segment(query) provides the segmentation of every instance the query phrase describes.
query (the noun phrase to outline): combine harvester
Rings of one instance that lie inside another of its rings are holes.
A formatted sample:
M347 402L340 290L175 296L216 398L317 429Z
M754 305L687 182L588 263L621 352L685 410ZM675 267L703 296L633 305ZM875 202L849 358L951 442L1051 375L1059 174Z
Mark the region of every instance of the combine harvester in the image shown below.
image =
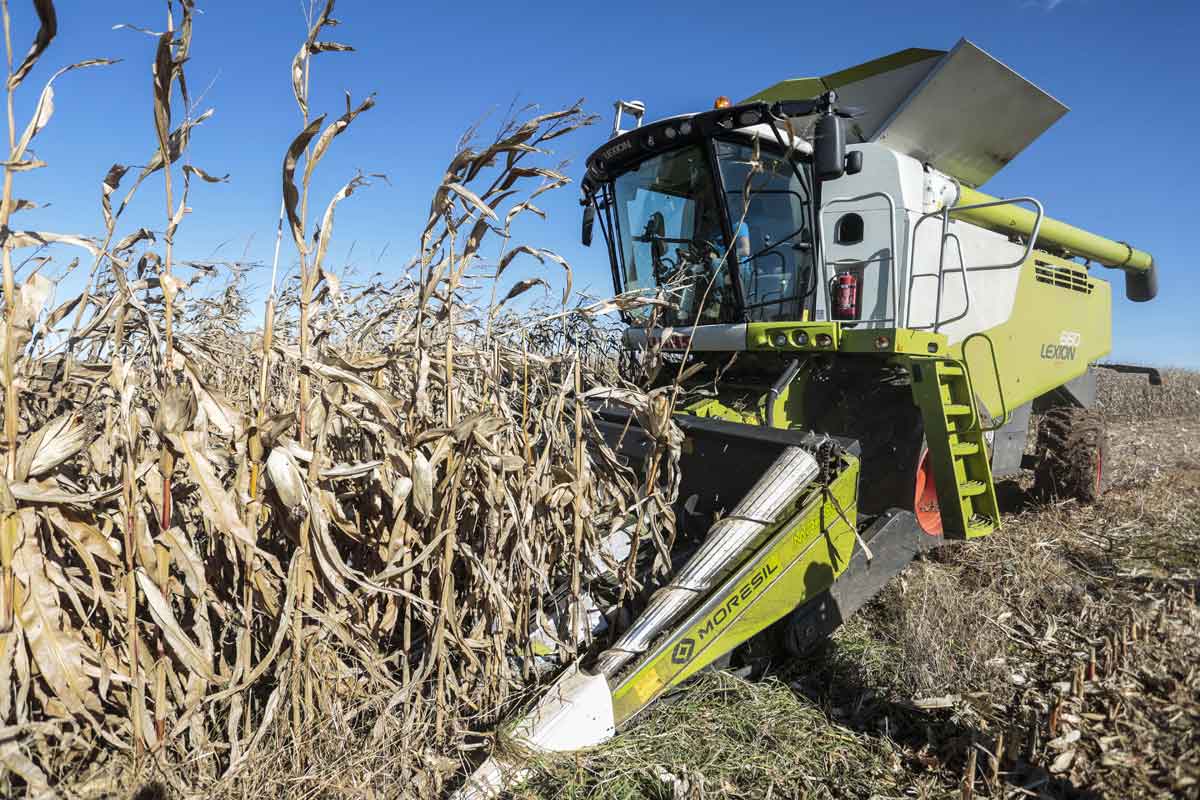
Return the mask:
M713 664L747 662L760 653L800 654L836 628L920 553L945 542L987 536L1001 524L993 480L1032 465L1040 490L1093 501L1104 487L1106 436L1095 401L1094 361L1111 351L1111 285L1088 271L1093 265L1123 270L1127 299L1148 302L1158 289L1150 254L1049 218L1034 197L996 199L978 189L1067 111L1062 104L965 39L948 52L910 49L832 75L783 81L736 105L720 97L712 110L642 125L642 104L618 102L613 137L587 160L582 240L589 245L598 217L617 292L667 290L677 306L665 314L627 312L625 342L632 348L658 347L702 368L689 379L673 419L683 433L675 572L608 648L569 665L538 706L510 730L511 739L536 751L573 750L601 743L671 687ZM630 463L644 461L657 444L626 410L601 404L596 413L606 437ZM519 747L496 753L459 789L459 798L492 797L525 771ZM1042 415L1036 456L1023 456L1033 412Z

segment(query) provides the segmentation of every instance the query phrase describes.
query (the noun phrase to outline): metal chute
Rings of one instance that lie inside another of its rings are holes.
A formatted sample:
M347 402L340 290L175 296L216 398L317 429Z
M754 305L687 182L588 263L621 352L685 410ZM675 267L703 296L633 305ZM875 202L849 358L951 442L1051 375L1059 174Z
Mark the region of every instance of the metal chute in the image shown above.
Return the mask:
M749 99L768 101L809 97L836 89L840 103L865 109L847 128L849 142L875 141L924 162L970 186L980 186L1006 165L1067 112L1068 107L971 42L963 38L949 51L909 49L822 77L794 79L776 84Z

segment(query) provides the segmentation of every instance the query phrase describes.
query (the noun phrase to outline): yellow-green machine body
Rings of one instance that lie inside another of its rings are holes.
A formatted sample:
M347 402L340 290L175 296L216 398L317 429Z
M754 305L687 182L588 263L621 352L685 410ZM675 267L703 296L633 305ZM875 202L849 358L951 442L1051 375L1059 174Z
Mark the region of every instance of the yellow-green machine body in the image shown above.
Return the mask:
M1090 406L1092 366L1111 351L1112 289L1096 268L1122 270L1129 300L1151 300L1157 291L1156 267L1148 252L1052 218L1033 196L999 199L977 189L1066 111L1065 106L965 40L949 51L910 50L819 78L784 80L740 104L622 132L590 159L585 193L602 217L616 288L624 293L651 292L675 301L674 309L627 312L626 343L635 350L707 365L692 381L704 394L680 405L679 413L780 428L812 430L858 438L864 448L862 507L871 515L894 505L940 507L921 524L930 532L961 539L986 535L1000 524L993 478L1019 471L1030 412L1054 405ZM904 451L875 445L882 434L862 419L891 414L916 432ZM890 485L893 460L917 482L907 499ZM908 386L904 402L920 413L894 412L899 394L872 383ZM825 91L819 101L791 101L800 89ZM843 115L833 98L863 103L864 109ZM723 220L709 213L712 197L724 198ZM920 502L922 480L932 491Z

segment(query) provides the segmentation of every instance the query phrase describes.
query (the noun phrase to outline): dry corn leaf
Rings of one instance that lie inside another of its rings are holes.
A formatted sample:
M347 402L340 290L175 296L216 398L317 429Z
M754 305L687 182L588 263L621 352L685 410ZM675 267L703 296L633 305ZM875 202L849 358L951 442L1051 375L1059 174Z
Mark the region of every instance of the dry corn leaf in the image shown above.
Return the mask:
M145 597L153 618L164 636L171 650L179 660L196 674L211 682L216 682L217 678L212 669L211 665L197 645L185 634L175 617L170 604L163 596L155 582L141 567L135 571L137 583Z
M31 477L39 477L76 455L84 447L86 431L76 415L63 415L53 419L20 444L17 457L16 480L24 481Z
M51 687L55 696L71 713L83 713L90 697L90 683L83 670L84 644L78 633L67 624L59 600L59 593L45 573L49 566L36 542L37 517L30 511L20 513L21 528L25 538L14 555L13 568L17 578L24 587L17 614L25 638L42 677Z
M167 435L177 450L183 453L190 469L190 473L199 490L200 504L208 519L221 531L231 536L241 544L254 547L256 543L255 537L242 521L233 498L223 487L217 478L210 463L203 453L195 449L189 442L186 435Z
M24 79L57 34L57 16L52 0L32 0L39 20L39 28L29 51L16 69L11 71L7 84L9 91L16 89Z

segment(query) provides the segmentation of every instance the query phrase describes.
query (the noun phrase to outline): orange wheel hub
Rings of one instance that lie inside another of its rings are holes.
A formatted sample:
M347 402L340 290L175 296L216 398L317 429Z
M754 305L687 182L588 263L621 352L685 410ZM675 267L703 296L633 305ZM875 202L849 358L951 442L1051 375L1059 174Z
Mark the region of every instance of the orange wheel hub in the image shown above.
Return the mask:
M914 502L914 512L920 526L925 533L931 535L941 535L943 531L942 521L929 452L926 450L921 457L916 475Z

